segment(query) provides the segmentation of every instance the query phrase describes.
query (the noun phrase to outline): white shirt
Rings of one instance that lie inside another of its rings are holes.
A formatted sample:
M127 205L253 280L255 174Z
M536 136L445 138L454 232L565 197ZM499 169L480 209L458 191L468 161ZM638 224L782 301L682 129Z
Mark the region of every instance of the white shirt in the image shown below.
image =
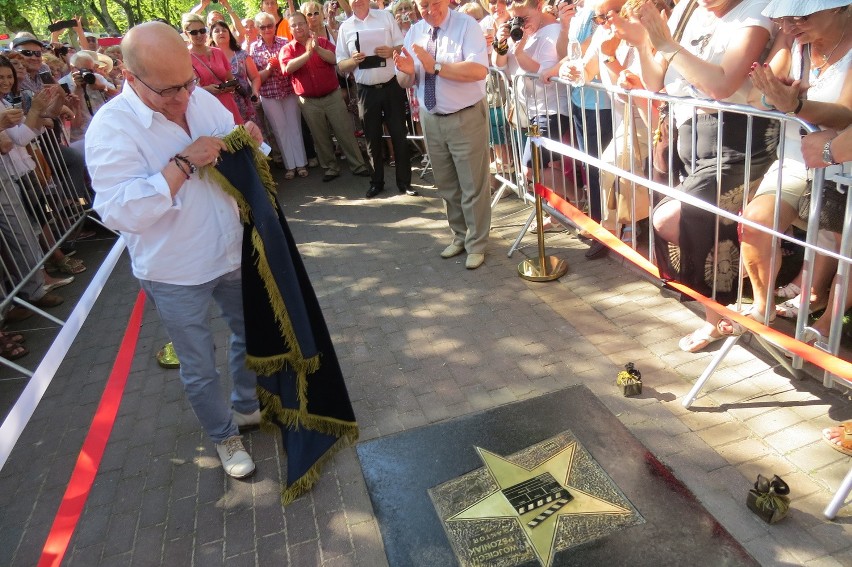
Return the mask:
M482 64L487 70L488 64L487 48L483 33L475 19L465 14L449 10L447 18L438 26L438 33L436 41L436 63L472 62ZM424 87L426 73L418 58L414 57L416 90L421 112L444 114L454 113L477 103L485 97L486 80L466 82L447 79L438 74L435 83L436 105L431 111L425 108ZM424 20L420 20L408 30L404 44L409 53L414 53L412 45L416 44L426 49L433 28Z
M522 106L527 108L529 117L557 114L569 115L568 89L563 85L551 82L545 83L538 79L525 78L520 84L518 96ZM524 53L532 59L540 64L539 72L549 69L558 63L560 59L557 54L556 45L561 29L560 23L553 23L540 28L529 37L524 47ZM507 65L509 74L515 76L525 75L526 71L520 66L514 53L510 52Z
M91 106L91 112L84 98L84 89L77 86L70 73L58 80L58 84L64 84L68 87L70 94L75 94L80 98L79 111L81 114L81 122L79 126L72 127L71 132L71 141L74 142L83 139L90 123L93 115L106 103L105 90L98 90L92 85L86 85L85 92L89 97L89 103ZM108 80L99 74L93 73L97 84L104 88L110 87L114 88Z
M768 4L770 0L744 0L721 17L717 17L699 5L689 19L680 42L685 50L708 62L720 65L730 44L739 41L744 31L752 27L762 27L770 32L769 46L777 27L765 16L760 13ZM666 91L669 95L708 99L711 98L689 83L677 70L675 65L669 65L664 80ZM723 101L738 104L747 104L752 85L751 80L747 77L739 89ZM692 117L694 107L677 103L674 107L675 121L678 127ZM668 21L669 28L674 33L688 2L680 2L674 9Z
M36 168L36 164L24 147L44 131L42 127L36 132L23 123L4 130L5 134L10 138L15 145L6 155L0 155L0 180L16 180ZM0 108L7 109L13 108L11 104L3 98L0 98Z
M169 187L161 172L171 158L201 136L224 136L235 128L233 116L214 96L199 87L193 90L186 115L192 137L176 124L144 104L127 83L121 94L107 103L94 117L86 135L87 164L95 193L94 207L107 227L120 231L128 246L136 278L178 285L200 285L237 269L241 262L242 229L236 202L216 185L193 174L172 199Z
M355 46L357 33L366 30L380 30L384 33L386 46L394 47L403 44L403 35L394 17L390 12L383 10L370 9L366 18L361 20L354 14L340 25L336 47L336 55L337 63L350 58L352 53L358 51ZM395 67L392 59L386 59L386 66L369 69L363 69L356 67L353 71L356 83L368 85L375 85L389 82L395 75ZM366 55L373 55L373 53L368 53L362 44L362 52Z

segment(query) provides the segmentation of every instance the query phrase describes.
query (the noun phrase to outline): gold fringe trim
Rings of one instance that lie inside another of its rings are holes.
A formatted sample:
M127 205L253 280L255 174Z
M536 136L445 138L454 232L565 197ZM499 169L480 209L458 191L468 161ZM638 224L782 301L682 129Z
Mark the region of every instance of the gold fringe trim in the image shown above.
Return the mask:
M345 437L338 439L326 453L322 455L312 467L299 479L287 488L283 488L281 497L282 507L287 505L312 488L320 478L321 470L325 463L339 451L353 443L357 439L357 435L356 438L351 440Z

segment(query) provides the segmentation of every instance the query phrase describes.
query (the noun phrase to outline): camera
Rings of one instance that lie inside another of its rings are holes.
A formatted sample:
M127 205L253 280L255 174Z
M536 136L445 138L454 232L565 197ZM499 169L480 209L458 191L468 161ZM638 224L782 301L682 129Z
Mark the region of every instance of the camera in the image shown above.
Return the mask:
M235 79L233 80L221 83L215 87L218 89L221 90L227 89L233 87L238 87L239 85L239 81Z
M12 106L12 108L19 109L23 108L22 107L22 97L20 96L10 96L8 100Z
M526 18L517 16L510 19L508 23L510 29L509 34L512 40L516 42L521 40L524 35L523 27L526 22Z
M95 74L91 71L87 70L81 70L80 75L81 79L85 84L92 85L96 82L96 78Z

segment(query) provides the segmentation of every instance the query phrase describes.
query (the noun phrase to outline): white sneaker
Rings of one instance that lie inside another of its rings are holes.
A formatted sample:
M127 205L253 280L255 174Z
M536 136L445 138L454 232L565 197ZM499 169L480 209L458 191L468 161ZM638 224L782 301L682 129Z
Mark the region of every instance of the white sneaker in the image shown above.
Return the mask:
M244 414L232 409L232 417L235 424L240 430L257 428L261 422L261 417L259 409L249 414Z
M245 449L240 436L233 436L228 438L221 444L216 444L216 449L222 463L224 471L230 476L237 479L246 478L255 472L255 465L251 457Z

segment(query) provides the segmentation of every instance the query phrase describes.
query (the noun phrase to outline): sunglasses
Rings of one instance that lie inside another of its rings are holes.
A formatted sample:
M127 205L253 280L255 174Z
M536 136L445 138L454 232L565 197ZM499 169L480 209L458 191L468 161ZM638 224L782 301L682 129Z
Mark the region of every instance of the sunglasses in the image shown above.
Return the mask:
M262 25L258 26L258 29L263 30L263 31L273 29L275 26L272 24L265 24L267 25Z
M602 25L609 21L613 18L613 15L609 13L605 14L595 14L592 18L593 22L598 25Z
M782 27L784 24L791 25L799 24L808 21L809 16L805 15L806 16L792 16L769 18L772 22Z
M203 35L207 34L208 29L204 27L196 30L187 30L186 33L194 37L198 35Z
M494 6L496 6L500 0L489 0L489 5ZM505 5L506 3L506 6L511 6L513 2L513 0L502 0Z
M318 11L313 11L315 12L309 12L304 15L309 16L313 16L315 17L320 15L322 13Z
M29 57L41 57L43 52L41 50L37 50L20 49L16 51L24 56Z

